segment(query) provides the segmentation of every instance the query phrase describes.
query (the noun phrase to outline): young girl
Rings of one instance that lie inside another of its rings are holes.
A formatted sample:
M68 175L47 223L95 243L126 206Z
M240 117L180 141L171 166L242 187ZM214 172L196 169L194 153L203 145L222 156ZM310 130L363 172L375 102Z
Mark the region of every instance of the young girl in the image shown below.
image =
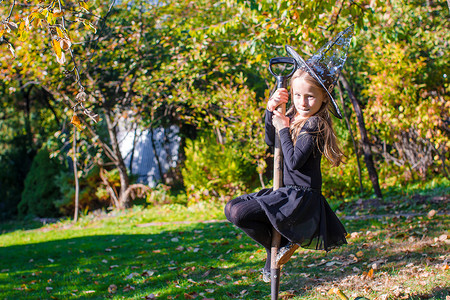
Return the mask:
M321 193L322 182L320 160L324 155L334 167L342 162L343 154L338 145L328 108L335 115L340 116L339 110L330 92L339 74L328 71L321 60L327 56L321 48L320 57L305 62L287 45L286 50L298 61L301 67L296 71L291 79L291 106L284 117L275 108L288 101L289 95L287 89L278 89L269 99L265 116L265 141L270 146L274 146L275 130L279 131L284 162L283 180L284 186L276 190L264 189L256 193L241 196L228 202L225 208L225 214L228 220L233 223L266 249L267 255L266 263L262 270L264 282L270 281L272 228L275 228L282 236L281 245L276 259L279 265L286 263L298 247L327 251L346 243L346 230ZM326 48L333 47L339 39L335 39L332 44L327 44ZM345 60L335 60L340 62L339 72Z

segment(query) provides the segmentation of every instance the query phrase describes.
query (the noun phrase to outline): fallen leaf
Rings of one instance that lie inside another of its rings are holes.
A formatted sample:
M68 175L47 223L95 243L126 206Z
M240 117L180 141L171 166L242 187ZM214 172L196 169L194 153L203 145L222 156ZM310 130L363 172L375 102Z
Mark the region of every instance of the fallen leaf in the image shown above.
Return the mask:
M108 291L111 295L112 294L116 293L117 289L117 286L113 284L112 284L108 287Z
M191 292L189 293L184 293L185 300L186 299L194 299L199 295L195 292Z
M123 288L124 293L125 292L130 291L132 290L135 290L135 287L128 284Z
M364 271L362 275L363 279L372 279L373 277L374 271L375 270L371 268L368 272L366 272Z
M279 294L279 297L281 300L290 299L294 297L295 297L294 291L293 290L290 290L282 292Z
M139 273L135 273L135 272L130 274L124 279L128 279L126 280L131 279L133 278L133 277L141 275Z
M433 209L429 211L427 215L427 217L431 219L432 218L436 215L437 212L435 212L437 211Z
M351 238L357 238L359 236L359 232L352 232L350 235Z
M336 288L331 288L333 289L330 289L328 293L329 295L336 294L340 299L345 300L349 300L349 299L340 289Z
M156 299L156 296L153 294L149 294L151 295L148 295L144 297L143 298L143 299L148 300Z
M441 235L440 235L438 239L440 240L438 241L444 241L448 239L448 238L447 234L443 234Z
M141 272L141 276L152 276L155 272L156 271L150 270L144 270L142 274Z

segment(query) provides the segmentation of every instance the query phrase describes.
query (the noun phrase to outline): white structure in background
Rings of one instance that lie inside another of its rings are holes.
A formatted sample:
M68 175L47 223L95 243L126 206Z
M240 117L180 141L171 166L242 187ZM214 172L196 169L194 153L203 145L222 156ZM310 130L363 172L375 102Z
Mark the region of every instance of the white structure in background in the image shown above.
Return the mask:
M138 182L147 184L151 187L155 187L160 182L163 175L171 168L175 167L177 163L180 143L181 139L178 135L179 131L178 127L173 125L168 128L139 128L137 122L131 122L126 119L122 119L117 126L118 130L117 136L120 150L126 166L131 173L138 176Z

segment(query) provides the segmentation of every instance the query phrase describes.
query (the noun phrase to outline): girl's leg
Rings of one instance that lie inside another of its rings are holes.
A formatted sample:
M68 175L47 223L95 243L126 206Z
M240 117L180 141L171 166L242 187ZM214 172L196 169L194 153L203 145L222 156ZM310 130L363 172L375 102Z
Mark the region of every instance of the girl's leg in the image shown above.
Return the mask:
M243 199L243 197L239 197L228 202L225 208L225 214L228 220L244 231L247 235L260 244L266 249L267 255L266 264L264 268L266 270L270 270L271 249L272 230L272 226L264 211L255 199Z

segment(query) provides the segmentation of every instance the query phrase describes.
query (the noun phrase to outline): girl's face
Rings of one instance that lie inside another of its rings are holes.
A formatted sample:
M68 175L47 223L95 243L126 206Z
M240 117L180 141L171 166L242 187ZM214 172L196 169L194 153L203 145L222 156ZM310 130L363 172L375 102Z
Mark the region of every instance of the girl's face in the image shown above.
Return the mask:
M304 79L304 77L294 79L292 86L292 95L294 104L297 111L297 116L304 118L308 118L312 116L318 112L321 107L324 100L323 89L313 85Z

